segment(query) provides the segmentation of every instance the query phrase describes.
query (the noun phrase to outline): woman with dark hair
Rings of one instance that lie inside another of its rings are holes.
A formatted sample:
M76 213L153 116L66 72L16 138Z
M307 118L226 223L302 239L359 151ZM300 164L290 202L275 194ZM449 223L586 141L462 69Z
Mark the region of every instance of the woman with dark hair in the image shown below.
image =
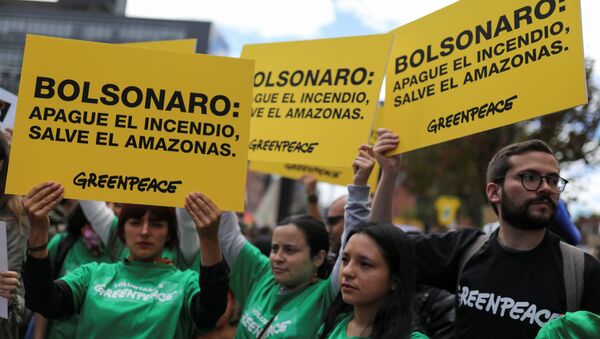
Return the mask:
M123 242L121 237L117 234L117 228L122 210L126 204L118 204L119 208L119 214L115 209L111 209L107 203L101 201L85 200L80 200L79 203L86 218L104 246L111 260L117 261L128 256L128 249ZM163 256L172 260L176 267L183 269L195 269L199 260L198 255L199 253L198 240L194 223L185 209L177 208L175 213L177 218L178 231L180 235L178 245L174 247L166 246Z
M273 229L270 256L266 257L242 235L234 213L225 213L220 222L219 239L224 257L231 269L229 286L243 309L241 319L236 332L236 338L315 338L323 315L339 290L338 273L330 275L325 265L329 242L327 231L323 223L309 216L297 216L286 219ZM355 172L354 181L355 185L349 185L349 190L359 189L368 191L367 181L375 161L370 157L371 146L362 145L354 165ZM347 221L364 217L346 214ZM366 199L355 204L369 204ZM354 210L365 210L366 206ZM334 266L333 272L338 272Z
M174 208L165 207L129 205L122 209L118 224L117 233L129 250L128 258L115 263L90 263L82 266L59 279L53 281L47 246L49 221L48 212L62 200L64 189L60 184L48 182L34 187L26 196L23 203L30 223L27 257L22 270L26 293L26 306L50 319L80 313L80 319L75 337L98 338L128 337L139 338L189 338L193 323L201 330L211 330L225 309L227 302L227 268L223 263L216 230L221 214L217 207L206 197L197 192L194 205L185 207L192 213L201 247L201 259L200 276L192 270L180 271L161 256L166 246L174 247L178 245L177 225Z
M412 332L413 299L415 292L415 269L413 249L408 237L401 230L390 224L390 220L379 218L383 215L391 217L391 204L380 206L378 214L371 216L374 222L363 224L369 218L369 207L355 202L366 200L368 193L364 189L350 191L345 214L352 214L358 217L346 222L348 227L354 228L353 223L365 225L348 234L347 244L342 244L342 267L340 271L341 291L328 311L320 334L320 338L346 338L350 337L365 338L426 338L422 333ZM382 169L382 174L372 206L378 205L377 197L393 192L401 159L400 154L386 158L386 154L396 148L398 141L397 137L391 137L380 129L378 133L378 140L373 149L373 154Z
M411 325L415 284L414 252L411 241L401 230L390 224L369 223L350 233L342 252L342 263L340 271L341 291L333 302L327 313L320 338L401 338L428 338L417 332L412 332Z

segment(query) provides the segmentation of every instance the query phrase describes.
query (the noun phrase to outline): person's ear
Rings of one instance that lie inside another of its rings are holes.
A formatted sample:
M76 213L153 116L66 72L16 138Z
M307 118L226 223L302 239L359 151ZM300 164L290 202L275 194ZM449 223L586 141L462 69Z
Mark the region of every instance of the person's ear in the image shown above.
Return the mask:
M323 250L320 250L318 254L314 256L312 260L313 261L313 265L316 269L317 268L323 265L325 261L327 253Z
M502 188L500 184L489 182L486 186L486 194L489 201L489 202L493 204L500 203L502 194L501 193Z

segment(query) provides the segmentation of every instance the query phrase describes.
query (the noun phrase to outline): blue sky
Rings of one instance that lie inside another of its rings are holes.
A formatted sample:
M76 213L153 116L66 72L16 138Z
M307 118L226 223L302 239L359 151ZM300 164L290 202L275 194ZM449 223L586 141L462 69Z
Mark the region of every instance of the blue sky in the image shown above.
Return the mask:
M230 47L230 56L239 56L244 44L299 40L384 33L450 4L455 1L449 0L311 0L296 1L288 0L222 0L218 1L194 0L128 0L127 15L136 17L210 21L215 23ZM565 198L577 196L580 202L569 207L574 215L600 213L600 170L575 164L571 169L562 169L565 176L578 179L564 193ZM596 17L600 11L600 0L581 0L584 47L584 54L597 60L594 78L596 83L600 85L600 20Z

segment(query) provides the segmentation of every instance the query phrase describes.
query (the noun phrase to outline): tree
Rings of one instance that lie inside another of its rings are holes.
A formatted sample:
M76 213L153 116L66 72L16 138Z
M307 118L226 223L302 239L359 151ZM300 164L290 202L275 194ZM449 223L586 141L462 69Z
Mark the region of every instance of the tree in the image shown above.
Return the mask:
M599 134L600 130L600 96L598 92L598 88L593 84L591 77L593 71L594 61L590 59L586 59L586 75L588 99L588 104L559 112L554 114L546 115L539 118L529 125L525 132L525 138L538 138L547 142L553 149L556 153L557 159L563 164L570 162L581 160L589 165L599 163L600 159L597 155Z

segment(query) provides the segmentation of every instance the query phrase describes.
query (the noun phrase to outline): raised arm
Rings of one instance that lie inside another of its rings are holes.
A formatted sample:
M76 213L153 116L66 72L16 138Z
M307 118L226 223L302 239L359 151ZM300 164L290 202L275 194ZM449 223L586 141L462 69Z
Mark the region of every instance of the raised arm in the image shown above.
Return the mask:
M100 237L104 245L108 245L110 237L111 228L117 217L111 208L103 201L79 200L79 203L83 211L85 216L90 223L90 225Z
M25 289L26 307L41 314L48 318L52 318L74 314L74 303L72 293L68 285L60 280L53 282L50 262L47 249L48 239L48 231L50 223L48 213L62 200L64 189L60 184L48 182L35 186L25 197L23 203L30 225L26 260L22 268L22 273Z
M247 242L247 240L241 232L236 214L232 212L224 212L221 217L219 228L219 240L223 256L229 266L232 270L235 266L236 261L242 249Z
M397 135L392 133L389 129L381 128L377 130L378 138L376 145L374 147L374 155L382 170L382 175L373 200L372 215L371 220L375 222L386 222L391 223L392 217L393 196L397 177L400 170L401 162L401 155L386 156L387 153L393 150L398 146L399 140Z
M195 258L199 251L199 240L193 219L185 208L177 208L176 211L180 242L179 243L179 247L185 263L186 265L190 265L194 262Z
M200 276L200 292L195 295L192 302L192 312L195 323L201 329L207 330L213 328L227 307L228 275L228 270L222 258L218 236L221 212L215 204L207 197L200 193L192 193L186 199L185 207L194 222L200 242L201 259Z
M304 185L307 198L307 210L309 215L318 220L323 220L319 206L317 193L316 189L317 183L317 179L312 175L308 174L301 177L301 180Z
M372 145L361 145L357 156L353 163L353 168L354 174L353 185L348 185L348 190L349 196L346 204L344 220L344 230L342 236L340 250L331 275L331 288L334 296L339 290L339 271L341 263L342 254L348 234L361 224L368 222L370 209L369 208L369 192L370 188L367 183L373 169L375 162L373 155Z

